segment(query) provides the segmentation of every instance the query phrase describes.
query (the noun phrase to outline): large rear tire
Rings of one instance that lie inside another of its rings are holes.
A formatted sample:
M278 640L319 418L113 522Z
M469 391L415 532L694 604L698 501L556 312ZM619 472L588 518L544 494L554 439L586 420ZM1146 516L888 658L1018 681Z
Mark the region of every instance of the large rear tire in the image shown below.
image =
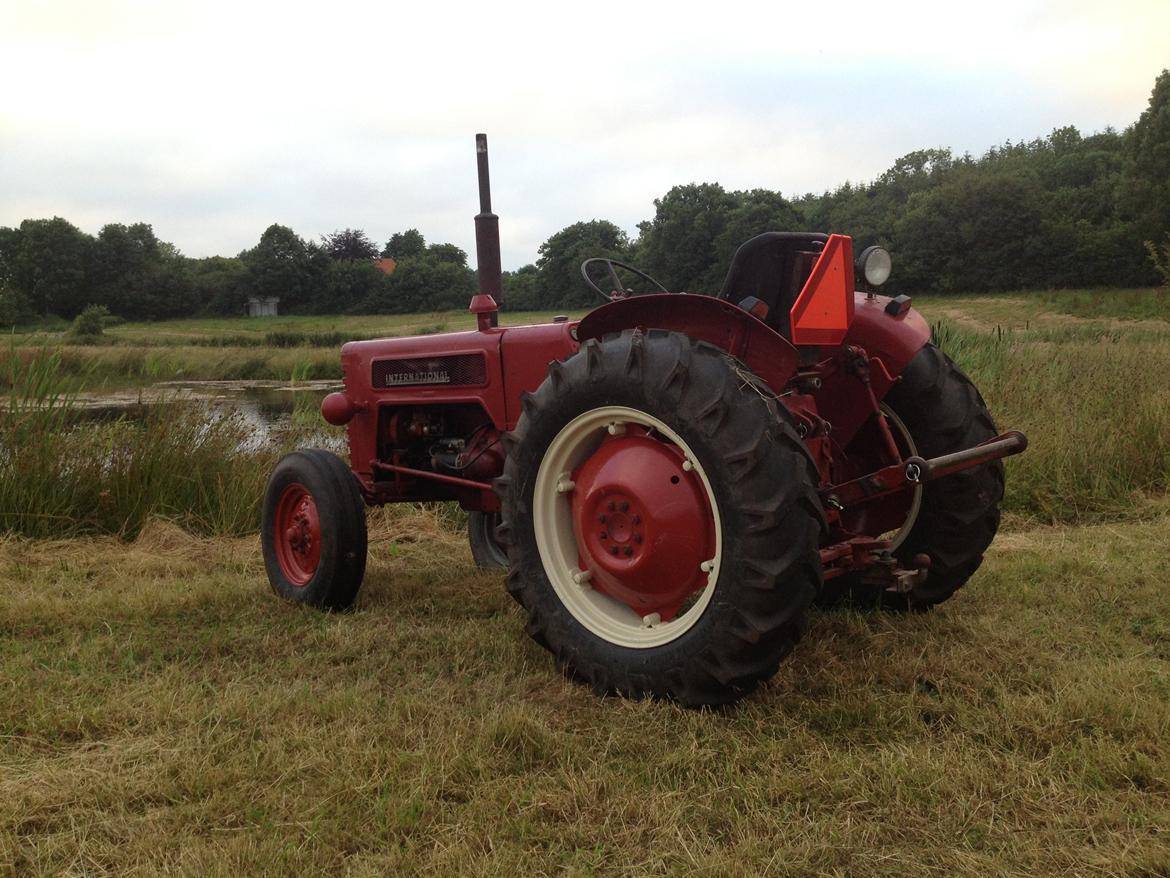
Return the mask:
M273 590L284 599L334 611L350 607L363 579L367 555L367 532L364 502L356 479L347 465L332 453L311 448L288 454L277 463L267 482L262 511L261 540L267 574Z
M916 555L928 555L931 563L926 579L908 592L895 592L855 581L832 583L826 594L851 596L857 603L903 610L923 610L949 599L978 570L1000 522L999 504L1004 492L1004 465L998 459L924 484L920 503L900 530L894 556L910 567ZM987 406L974 384L950 358L931 343L919 350L884 401L908 432L917 454L928 459L968 448L995 437L998 433Z
M529 613L528 634L554 654L561 669L601 693L673 699L692 707L735 702L773 674L800 636L804 612L821 585L818 540L825 521L815 490L816 469L787 415L755 377L720 350L675 333L654 330L589 341L563 364L554 363L539 390L523 399L523 415L511 436L504 474L497 482L510 567L507 587Z

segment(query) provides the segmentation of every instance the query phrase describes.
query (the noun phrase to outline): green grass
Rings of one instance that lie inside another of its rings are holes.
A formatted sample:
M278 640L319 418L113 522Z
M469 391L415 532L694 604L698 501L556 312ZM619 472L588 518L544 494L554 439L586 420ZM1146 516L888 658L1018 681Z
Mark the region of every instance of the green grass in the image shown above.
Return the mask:
M260 447L252 428L241 419L221 416L210 420L207 408L165 401L145 407L140 417L97 423L85 422L73 402L81 383L62 367L62 353L42 349L26 359L11 348L6 371L11 389L0 425L0 532L42 537L87 533L111 533L133 538L149 517L165 517L201 534L242 534L256 530L260 496L267 473L280 455L280 447ZM331 429L305 415L306 401L298 398L292 424L282 441L286 450L297 443L299 435Z
M978 299L925 303L924 312L928 317L943 316L935 325L935 340L967 371L987 401L1001 429L1022 429L1031 440L1026 454L1008 461L1006 508L1050 522L1126 518L1164 507L1162 499L1170 485L1170 324L1119 324L1099 320L1049 321L1033 299L1008 300L997 297L986 309Z
M1008 462L1008 518L982 569L956 598L927 615L814 611L806 637L773 680L736 710L711 713L597 697L558 676L548 655L523 635L523 617L496 576L473 567L458 512L409 506L372 511L370 567L354 613L327 615L283 604L269 592L254 531L261 485L278 450L239 455L230 422L208 430L165 405L144 426L127 422L77 429L66 406L79 381L111 380L129 363L146 382L196 363L216 375L246 368L301 380L337 352L307 345L141 344L151 329L130 327L126 343L55 352L18 340L6 371L16 399L0 421L0 515L7 530L69 539L0 539L0 874L715 875L1170 875L1170 552L1170 384L1170 325L1119 322L1143 307L1119 298L1094 317L1075 317L1035 296L921 302L943 346L974 376L1002 427L1027 430L1031 448ZM341 327L314 322L239 331L311 334L359 329L345 317ZM311 406L298 405L288 443L319 422ZM208 322L176 336L217 338L237 330ZM428 325L470 326L469 315L427 315Z
M729 713L694 713L668 705L597 698L558 677L548 656L524 636L522 617L496 576L475 570L462 537L429 512L401 508L372 519L371 565L355 613L328 616L283 604L268 591L255 540L199 540L169 525L151 523L133 545L104 539L0 542L0 723L0 872L24 875L224 874L911 875L1161 875L1170 870L1170 590L1170 518L1127 525L1012 531L1000 536L979 576L953 601L930 615L815 613L805 640L761 693Z
M921 303L927 317L935 320L936 339L974 379L1002 429L1025 430L1031 443L1027 453L1008 462L1006 509L1046 522L1081 522L1149 515L1163 508L1170 483L1170 322L1072 318L1043 310L1045 297L952 298ZM202 532L235 532L253 526L257 488L272 462L270 454L238 464L229 450L238 440L227 422L216 427L221 435L200 438L199 413L152 410L144 428L126 424L94 432L62 430L57 422L9 418L0 428L0 441L25 449L35 462L0 473L0 525L31 535L61 535L76 526L85 531L118 532L117 516L125 514L132 534L151 513L186 517ZM334 347L162 344L153 347L137 343L94 347L65 346L53 352L53 380L99 388L182 379L341 379L338 355ZM283 318L285 329L272 330L267 320L235 321L255 328L238 331L262 340L283 332L287 341L356 329L355 318L335 318L336 326L309 318ZM453 313L401 318L383 330L406 333L444 326L453 329L471 326L471 315ZM24 369L34 374L47 349L12 342L12 366L0 378L11 386ZM187 338L217 339L225 335L224 321L175 321L159 330ZM147 461L150 473L167 473L166 490L128 462L123 472L104 463L112 446L135 448L127 461ZM304 432L320 422L312 411L301 411L296 423ZM180 460L190 447L199 469L186 475ZM196 497L200 482L227 486L212 496ZM1120 291L1118 311L1133 309L1136 294ZM146 338L139 326L118 327L139 342ZM217 502L232 507L217 514Z
M11 340L23 358L30 358L47 345L60 350L63 373L86 378L89 386L111 388L179 380L279 380L300 369L306 379L341 379L339 347L349 340L429 334L474 329L475 317L464 310L408 315L324 316L291 316L272 318L228 318L171 320L152 323L125 323L108 329L93 343L80 343L65 330L34 329L12 335ZM548 321L553 312L525 312L500 316L504 325Z
M1007 327L1029 328L1038 321L1042 324L1067 323L1069 317L1100 322L1153 320L1170 321L1170 289L1141 288L1137 289L1112 289L1033 291L1011 294L998 294L914 297L914 306L935 318L960 316L972 322Z
M190 318L151 322L127 322L107 329L104 334L121 344L154 346L169 345L208 345L281 346L282 339L295 339L294 344L335 345L337 339L369 338L429 334L440 331L474 329L477 319L465 309L400 315L292 315L258 318ZM555 312L502 312L500 322L510 325L549 320ZM60 338L64 333L60 327L49 329L33 328L17 336Z

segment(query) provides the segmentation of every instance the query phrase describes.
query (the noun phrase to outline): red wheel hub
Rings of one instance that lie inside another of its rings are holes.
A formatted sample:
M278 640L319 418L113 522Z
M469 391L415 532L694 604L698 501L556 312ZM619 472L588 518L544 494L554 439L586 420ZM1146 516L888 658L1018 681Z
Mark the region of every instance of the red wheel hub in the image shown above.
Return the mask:
M321 542L321 530L317 507L312 496L304 486L294 482L285 488L277 502L273 523L273 539L276 557L283 574L288 581L297 586L304 586L311 580L317 569L320 560Z
M632 424L625 434L608 437L572 475L574 486L571 504L580 568L591 572L590 586L625 604L644 617L657 613L663 622L673 619L689 596L706 588L709 573L700 566L714 557L716 549L714 521L704 485L679 448L634 431Z

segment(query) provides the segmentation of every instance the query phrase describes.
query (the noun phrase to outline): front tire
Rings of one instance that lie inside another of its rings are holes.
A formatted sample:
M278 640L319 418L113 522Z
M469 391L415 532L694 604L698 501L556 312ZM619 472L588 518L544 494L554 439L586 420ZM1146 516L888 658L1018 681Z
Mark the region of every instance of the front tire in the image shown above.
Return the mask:
M815 490L815 468L788 417L754 377L722 351L675 333L628 331L617 337L586 341L577 355L551 366L547 379L525 402L498 486L510 567L507 587L529 613L528 634L554 654L561 669L601 693L674 699L692 707L735 702L773 674L800 636L804 612L820 585L819 535L825 521Z
M262 512L261 535L266 571L274 592L288 600L334 611L350 607L363 579L367 555L367 532L364 502L356 479L346 464L330 452L314 449L293 452L280 460L267 481Z

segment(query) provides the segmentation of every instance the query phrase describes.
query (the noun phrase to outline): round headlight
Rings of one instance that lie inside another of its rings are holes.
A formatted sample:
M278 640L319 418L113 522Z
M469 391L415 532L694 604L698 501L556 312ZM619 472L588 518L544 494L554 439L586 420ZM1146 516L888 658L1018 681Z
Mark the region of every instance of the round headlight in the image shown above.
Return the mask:
M869 246L863 250L857 260L856 266L858 271L869 285L876 287L885 283L891 274L892 264L890 255L884 248L877 246Z

